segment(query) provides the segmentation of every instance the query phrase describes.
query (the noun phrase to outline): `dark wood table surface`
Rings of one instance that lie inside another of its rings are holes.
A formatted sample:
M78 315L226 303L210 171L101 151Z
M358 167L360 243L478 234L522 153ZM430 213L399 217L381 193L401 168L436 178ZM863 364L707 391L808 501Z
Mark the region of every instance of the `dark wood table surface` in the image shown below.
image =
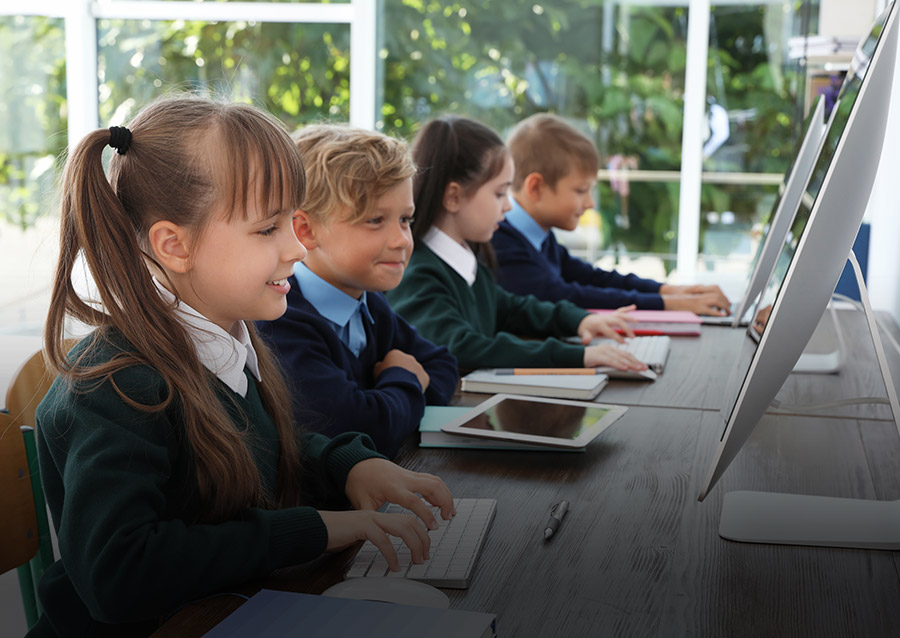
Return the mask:
M673 358L660 381L639 387L611 383L599 399L633 406L582 453L508 452L476 450L420 449L410 440L396 460L403 466L440 475L457 497L497 498L497 513L468 590L446 590L453 608L497 613L500 636L836 636L900 636L900 557L897 552L747 544L722 540L716 531L724 493L744 489L875 499L900 499L900 435L888 417L858 418L768 413L704 503L696 501L724 426L719 413L721 366L728 365L727 345L739 343L742 332L709 326L695 343L708 359L690 364ZM792 375L781 394L818 401L833 400L836 388L850 396L859 391L877 393L880 382L871 352L849 361L838 375ZM353 553L350 549L297 568L281 571L263 583L250 583L241 591L249 595L261 587L318 593L339 580ZM193 604L172 617L155 636L199 636L243 602L232 595ZM573 504L557 535L547 543L541 537L551 504L566 498ZM684 366L706 370L703 389L668 375ZM648 405L636 405L620 397L646 400ZM466 395L459 402L470 403L480 397ZM673 355L687 344L676 344Z

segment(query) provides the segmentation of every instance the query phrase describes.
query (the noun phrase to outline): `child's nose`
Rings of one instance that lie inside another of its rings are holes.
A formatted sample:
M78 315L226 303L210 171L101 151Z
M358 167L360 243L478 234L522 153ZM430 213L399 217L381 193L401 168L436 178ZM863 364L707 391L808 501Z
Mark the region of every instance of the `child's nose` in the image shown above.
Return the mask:
M288 256L286 260L287 261L295 262L304 260L308 254L306 247L291 233L290 243L288 249Z
M411 231L405 227L398 227L398 228L393 237L393 246L400 248L405 248L411 245L412 243Z

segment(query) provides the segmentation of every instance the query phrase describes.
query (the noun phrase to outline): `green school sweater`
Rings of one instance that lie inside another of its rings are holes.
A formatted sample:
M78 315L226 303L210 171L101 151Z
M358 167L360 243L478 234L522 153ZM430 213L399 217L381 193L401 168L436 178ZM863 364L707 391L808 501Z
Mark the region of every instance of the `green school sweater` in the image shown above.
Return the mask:
M58 538L61 558L43 576L38 589L45 613L30 635L126 636L150 634L166 616L183 604L263 577L274 570L318 557L327 547L327 531L319 514L310 506L280 510L248 509L221 524L197 523L199 507L193 459L185 440L178 405L157 413L144 412L127 405L107 382L89 392L80 393L58 378L37 410L38 447L42 481ZM313 433L301 436L304 502L347 506L344 487L349 470L360 460L380 456L367 436L350 433L331 439ZM246 372L250 385L245 399L210 375L210 379L237 427L251 434L251 449L265 487L271 493L276 482L279 444L274 424L264 411L253 375ZM135 366L115 374L115 382L126 395L143 404L158 404L166 392L161 377L150 367ZM90 356L93 362L108 360L127 345L119 334ZM72 351L83 350L87 339Z
M460 368L468 370L485 367L583 367L584 346L566 343L556 338L575 335L580 322L589 313L564 300L556 303L540 301L534 297L514 295L497 286L490 269L479 263L475 281L471 286L422 242L417 244L400 286L387 293L387 298L396 312L416 327L425 338L435 343L445 345L457 359Z

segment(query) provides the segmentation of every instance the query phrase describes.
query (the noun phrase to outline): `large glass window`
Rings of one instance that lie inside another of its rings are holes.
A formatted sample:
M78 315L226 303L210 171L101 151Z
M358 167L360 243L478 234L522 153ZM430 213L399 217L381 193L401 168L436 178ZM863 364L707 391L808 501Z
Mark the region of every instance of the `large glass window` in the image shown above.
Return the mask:
M702 173L683 162L690 0L556 0L547 3L533 0L346 0L342 2L221 2L169 1L162 4L73 1L85 6L80 16L65 3L47 3L48 11L67 18L0 15L0 141L0 214L5 256L12 229L44 227L41 242L48 246L55 185L68 135L78 137L93 127L124 123L144 104L173 89L193 90L261 104L292 128L317 120L349 121L406 137L412 137L424 120L443 113L461 113L486 122L503 135L524 116L547 111L560 114L594 140L602 156L594 211L588 211L576 232L562 234L560 239L589 260L659 279L684 276L675 270L687 252L707 279L727 275L744 276L758 236L800 133L807 92L801 62L787 58L788 37L817 31L818 1L786 0L712 1L709 25ZM689 183L700 184L699 218L678 214ZM65 28L74 28L96 46L66 49ZM679 240L687 233L699 239L688 251Z
M745 276L776 198L777 188L790 165L804 122L805 69L802 60L789 58L788 38L816 30L818 3L785 3L768 4L729 4L711 9L707 84L706 139L703 156L703 181L701 201L699 271L715 273L719 277Z
M597 191L597 211L589 211L577 233L561 234L561 240L590 259L624 268L638 264L646 276L667 276L675 267L678 236L688 8L670 3L560 0L551 3L474 1L464 4L447 1L386 0L384 12L383 91L378 126L390 132L411 136L423 120L449 111L478 118L503 133L524 116L549 110L564 117L594 138L603 160ZM705 134L709 155L703 163L698 271L734 271L743 277L752 256L752 235L774 200L776 186L788 165L802 115L797 113L798 96L802 93L796 61L787 60L788 37L807 32L817 3L784 2L714 6L711 11L708 74L709 100ZM718 116L724 111L730 135L723 141L717 138Z

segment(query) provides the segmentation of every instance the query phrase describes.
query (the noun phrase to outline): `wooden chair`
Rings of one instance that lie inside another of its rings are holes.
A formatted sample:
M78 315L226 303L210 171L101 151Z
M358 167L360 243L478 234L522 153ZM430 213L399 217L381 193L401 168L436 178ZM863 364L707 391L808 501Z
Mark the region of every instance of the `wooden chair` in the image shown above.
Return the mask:
M40 350L31 355L19 368L13 376L6 394L6 408L16 425L35 427L35 412L38 405L46 394L55 377L47 369L43 358L43 354Z
M11 415L0 412L0 510L3 523L0 527L0 574L17 567L27 624L29 628L33 626L42 612L35 588L45 569L54 561L47 512L39 478L33 427L19 429Z
M35 438L36 408L47 392L55 377L45 366L42 352L38 351L25 361L13 376L6 397L7 414L0 412L0 502L3 523L0 527L0 574L16 567L28 626L33 626L42 612L36 589L44 570L54 561L49 520L40 479ZM66 345L70 349L77 340L67 340Z

